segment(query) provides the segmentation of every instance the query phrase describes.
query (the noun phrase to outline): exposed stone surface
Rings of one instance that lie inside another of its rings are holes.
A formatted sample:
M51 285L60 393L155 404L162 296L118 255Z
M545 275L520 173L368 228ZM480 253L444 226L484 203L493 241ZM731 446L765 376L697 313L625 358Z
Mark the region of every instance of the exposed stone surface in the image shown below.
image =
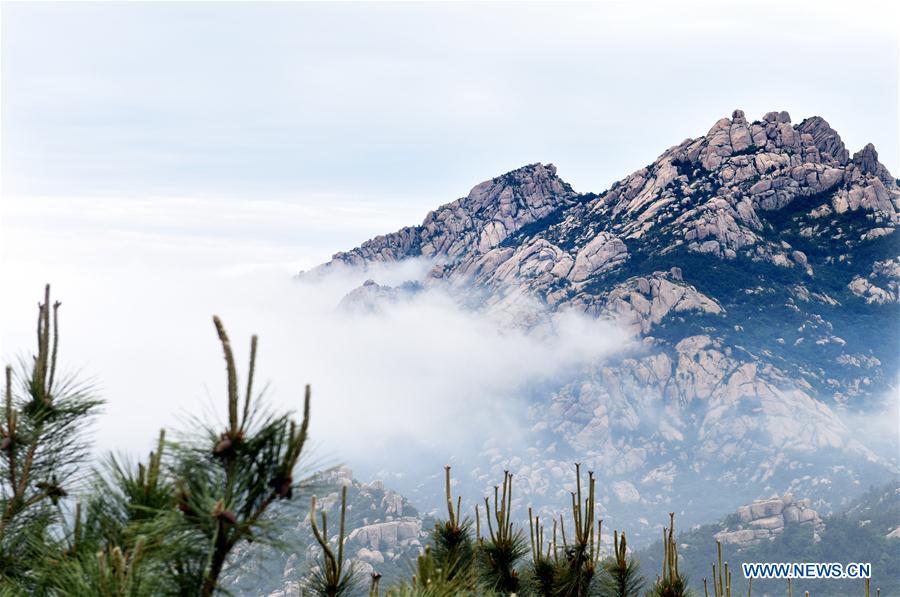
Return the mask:
M745 545L759 542L764 539L771 539L782 533L785 527L794 524L807 524L812 526L814 532L818 533L825 527L817 512L809 507L809 500L800 500L795 502L791 493L786 493L782 498L774 497L767 500L759 500L747 505L739 507L736 512L736 517L739 521L734 529L729 528L715 534L715 539L725 544Z
M484 252L496 247L509 235L572 202L576 195L569 185L556 176L556 167L537 163L527 166L475 186L467 196L430 212L421 226L404 228L395 233L376 237L351 251L335 254L332 262L358 265L373 262L393 261L415 256L451 258L474 252Z
M853 294L862 298L868 303L886 304L900 300L900 257L895 259L875 262L870 273L867 277L855 276L848 285Z
M633 278L614 287L607 296L605 303L597 313L613 316L635 334L650 332L653 326L661 322L672 313L696 313L719 314L723 312L722 307L714 300L701 293L695 288L676 279L670 274L655 271L652 276ZM586 312L593 312L592 308L587 308Z
M613 269L621 264L627 257L627 247L620 239L608 233L601 232L585 245L576 255L573 269L567 277L573 282L581 282L597 274Z

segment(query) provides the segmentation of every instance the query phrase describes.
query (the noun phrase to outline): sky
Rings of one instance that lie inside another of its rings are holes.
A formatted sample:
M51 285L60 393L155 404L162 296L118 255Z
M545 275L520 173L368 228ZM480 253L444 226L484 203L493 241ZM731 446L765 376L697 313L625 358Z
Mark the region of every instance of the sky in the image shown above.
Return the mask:
M217 400L222 373L209 315L219 311L241 339L255 331L273 338L273 358L265 373L283 404L294 404L305 380L344 396L366 394L365 388L340 386L341 377L389 370L365 365L393 333L392 348L378 358L416 363L417 315L389 330L348 327L319 349L331 303L359 279L314 296L290 283L290 276L368 238L422 221L428 210L466 194L476 183L531 162L555 163L561 176L579 191L601 191L684 139L705 134L715 121L741 107L752 120L771 110L788 110L795 121L821 114L839 131L852 153L872 141L889 170L900 176L898 137L898 7L892 2L685 2L388 4L370 3L3 3L0 69L0 356L9 361L32 345L32 309L46 281L63 301L63 354L75 369L95 378L108 404L97 435L102 448L148 448L157 427L178 421L173 413ZM450 318L458 325L433 329L435 339L458 330L457 347L485 341L479 322ZM324 401L323 427L342 425L347 404ZM488 345L504 351L519 345L516 337L492 336ZM538 346L523 348L525 364L548 359ZM425 411L451 395L437 383ZM340 446L323 446L323 458L345 458ZM357 415L359 433L379 427ZM608 346L585 346L587 357ZM381 379L379 397L391 394Z

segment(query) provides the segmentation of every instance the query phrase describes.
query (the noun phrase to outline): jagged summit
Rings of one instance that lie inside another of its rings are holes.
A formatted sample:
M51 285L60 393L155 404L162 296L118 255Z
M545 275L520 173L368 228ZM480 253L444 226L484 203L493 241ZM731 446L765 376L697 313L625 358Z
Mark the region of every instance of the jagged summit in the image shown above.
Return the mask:
M598 196L578 194L557 175L554 165L530 164L475 186L467 196L430 211L422 224L377 237L352 250L336 254L332 261L358 265L422 256L454 260L495 249L524 228L555 213L590 218L592 226L588 231L574 230L575 237L546 239L554 244L586 244L604 233L623 240L643 238L653 228L668 233L667 242L675 246L687 244L693 252L713 253L732 260L745 247L759 247L768 255L772 250L760 244L761 212L779 210L797 199L833 193L830 210L840 213L861 208L880 222L897 223L897 186L870 143L851 158L839 134L821 117L813 116L794 126L788 112L769 112L759 121L748 122L742 110L735 110L730 118L720 118L704 136L686 140L663 153L654 163L629 175Z
M863 149L853 155L852 161L859 169L864 174L870 174L876 176L889 187L896 185L896 181L891 175L887 168L879 162L877 151L872 143L868 143Z
M560 179L553 164L533 163L476 185L467 196L430 211L421 225L403 228L397 232L373 238L356 249L335 254L332 262L361 266L367 262L389 262L411 257L455 258L473 250L482 251L495 247L510 234L572 202L576 195L569 185Z

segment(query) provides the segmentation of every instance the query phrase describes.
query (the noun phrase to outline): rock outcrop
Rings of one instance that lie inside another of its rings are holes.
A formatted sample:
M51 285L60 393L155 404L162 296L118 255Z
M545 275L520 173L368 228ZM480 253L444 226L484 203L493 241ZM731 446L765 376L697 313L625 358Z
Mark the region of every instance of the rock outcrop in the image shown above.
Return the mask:
M900 257L891 260L877 261L873 264L871 272L868 276L855 276L847 286L854 295L864 299L868 303L874 303L881 304L897 302L900 298Z
M750 504L738 508L736 514L737 521L733 529L723 530L715 535L715 539L724 544L735 544L741 546L757 543L763 540L771 540L782 533L786 527L795 524L804 524L809 526L814 534L818 534L824 527L819 514L811 508L809 499L794 500L792 493L786 493L782 498L776 497L765 500L757 500Z

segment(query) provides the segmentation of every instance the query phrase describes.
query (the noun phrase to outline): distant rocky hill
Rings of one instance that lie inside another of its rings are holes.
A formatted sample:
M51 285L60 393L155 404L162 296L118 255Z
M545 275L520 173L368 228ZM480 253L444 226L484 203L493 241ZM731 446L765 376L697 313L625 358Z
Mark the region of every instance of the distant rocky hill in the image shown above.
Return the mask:
M824 517L804 506L808 499L795 499L790 494L745 505L719 522L691 528L683 527L678 536L680 566L694 589L702 594L703 578L711 578L711 565L716 559L716 538L722 542L723 558L734 572L734 593L746 594L746 581L740 571L741 562L837 562L842 564L864 562L872 565L871 594L879 590L884 597L900 595L900 484L894 483L869 489L840 510ZM863 582L859 580L822 579L818 580L798 580L793 583L794 594L802 594L807 590L812 595L839 596L864 594ZM645 573L651 575L662 566L662 542L657 542L635 553ZM753 583L753 595L778 595L786 593L786 581L756 579ZM772 528L764 529L754 523L759 521ZM756 533L755 539L743 540L751 533ZM748 526L755 527L754 531L737 529ZM774 516L781 520L776 527L773 523ZM798 518L797 513L808 512Z
M342 267L425 258L434 263L428 275L396 290L371 282L344 299L351 307L404 298L424 288L444 288L469 309L506 314L506 320L525 329L551 323L562 313L573 312L617 322L635 341L612 356L588 365L531 400L530 456L504 449L487 450L468 480L480 489L492 485L506 467L514 471L520 498L558 504L566 496L558 481L574 459L597 471L605 509L628 517L677 509L689 524L730 511L753 498L788 492L817 496L816 508L826 512L870 483L898 477L896 449L880 452L865 434L864 421L888 398L897 400L900 264L900 190L870 144L852 155L824 118L812 117L795 124L786 112L771 112L752 122L738 109L698 138L685 140L600 194L575 192L551 165L531 164L475 186L467 196L430 212L422 224L374 238L318 267L318 276Z

